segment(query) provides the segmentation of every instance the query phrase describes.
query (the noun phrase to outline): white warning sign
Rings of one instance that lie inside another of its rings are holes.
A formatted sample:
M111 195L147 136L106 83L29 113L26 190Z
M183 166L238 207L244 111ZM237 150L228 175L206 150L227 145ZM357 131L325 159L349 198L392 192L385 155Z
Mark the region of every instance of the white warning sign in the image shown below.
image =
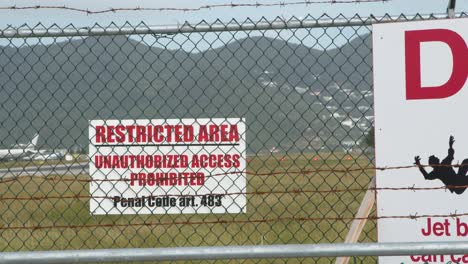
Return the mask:
M468 18L446 20L383 24L373 26L375 108L376 166L387 170L377 170L376 180L377 188L378 242L395 242L468 241L468 124L466 120L466 107L468 100ZM379 257L379 263L468 263L468 255L446 255L431 254L421 255L390 257Z
M91 193L90 208L91 214L97 215L110 214L178 214L239 213L246 212L246 161L245 120L238 118L213 118L211 119L164 119L142 120L91 120L89 128L90 144L89 148L90 158Z

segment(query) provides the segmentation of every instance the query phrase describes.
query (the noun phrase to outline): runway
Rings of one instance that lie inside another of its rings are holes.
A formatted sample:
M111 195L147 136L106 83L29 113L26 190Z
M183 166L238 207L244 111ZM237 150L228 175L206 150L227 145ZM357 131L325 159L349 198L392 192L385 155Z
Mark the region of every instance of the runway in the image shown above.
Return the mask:
M88 162L80 162L82 163L63 164L49 165L33 166L21 167L17 167L5 169L0 169L0 179L5 178L28 176L44 177L50 175L70 175L74 176L82 174L89 174L89 169Z

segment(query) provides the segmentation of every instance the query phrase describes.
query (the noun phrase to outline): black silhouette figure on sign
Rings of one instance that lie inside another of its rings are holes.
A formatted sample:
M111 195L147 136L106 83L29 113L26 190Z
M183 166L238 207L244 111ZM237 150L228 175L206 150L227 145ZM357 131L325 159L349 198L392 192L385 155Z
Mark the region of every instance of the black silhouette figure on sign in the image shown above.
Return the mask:
M420 157L418 156L415 157L415 165L418 165L421 172L426 180L431 180L438 179L442 181L452 193L460 194L464 193L468 186L468 176L466 175L468 171L468 159L463 160L463 161L459 168L457 174L451 165L454 158L454 152L453 145L455 141L453 136L450 136L449 143L448 156L443 159L441 164L439 158L433 155L429 157L429 165L434 169L429 173L427 173L424 167L420 163Z

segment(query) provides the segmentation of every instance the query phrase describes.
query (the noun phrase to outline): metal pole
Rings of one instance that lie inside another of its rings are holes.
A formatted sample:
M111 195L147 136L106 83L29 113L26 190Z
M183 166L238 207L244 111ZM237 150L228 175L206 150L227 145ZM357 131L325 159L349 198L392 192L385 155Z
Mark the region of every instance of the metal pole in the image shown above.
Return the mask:
M130 35L161 34L163 35L181 33L212 32L246 31L259 30L281 30L286 29L309 28L341 27L350 26L364 26L379 23L386 23L400 21L415 21L431 19L443 19L448 16L445 14L433 14L431 15L416 15L413 17L391 16L376 17L372 16L366 17L340 18L321 17L316 19L307 19L301 20L297 19L285 20L261 21L255 22L251 21L245 22L240 22L234 21L226 23L216 23L212 24L206 23L193 24L186 23L182 25L145 26L103 27L96 25L95 27L77 28L73 27L61 28L56 27L48 28L18 28L10 27L0 31L0 38L20 38L43 37L76 37L114 35Z
M455 12L456 0L449 0L448 6L447 9L447 16L450 18L454 18L455 16Z
M4 264L23 263L37 264L54 263L120 262L146 261L209 260L232 259L296 258L313 257L364 256L398 256L421 255L452 255L468 253L468 242L426 242L424 243L378 243L344 244L278 245L254 246L197 247L161 248L129 249L72 250L58 251L7 252L0 254L0 263Z

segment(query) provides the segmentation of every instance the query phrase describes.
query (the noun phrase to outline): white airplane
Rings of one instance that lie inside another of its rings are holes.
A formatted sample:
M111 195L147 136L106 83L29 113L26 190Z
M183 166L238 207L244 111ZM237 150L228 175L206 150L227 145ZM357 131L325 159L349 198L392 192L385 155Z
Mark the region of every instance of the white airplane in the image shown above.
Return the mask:
M22 158L22 157L31 155L38 152L36 148L39 137L39 134L36 134L29 144L18 144L14 145L11 149L0 149L0 160L6 160Z
M27 156L22 159L29 160L43 161L52 160L61 160L65 157L66 151L67 150L57 150L53 151L49 150L38 150L38 152L30 156Z

